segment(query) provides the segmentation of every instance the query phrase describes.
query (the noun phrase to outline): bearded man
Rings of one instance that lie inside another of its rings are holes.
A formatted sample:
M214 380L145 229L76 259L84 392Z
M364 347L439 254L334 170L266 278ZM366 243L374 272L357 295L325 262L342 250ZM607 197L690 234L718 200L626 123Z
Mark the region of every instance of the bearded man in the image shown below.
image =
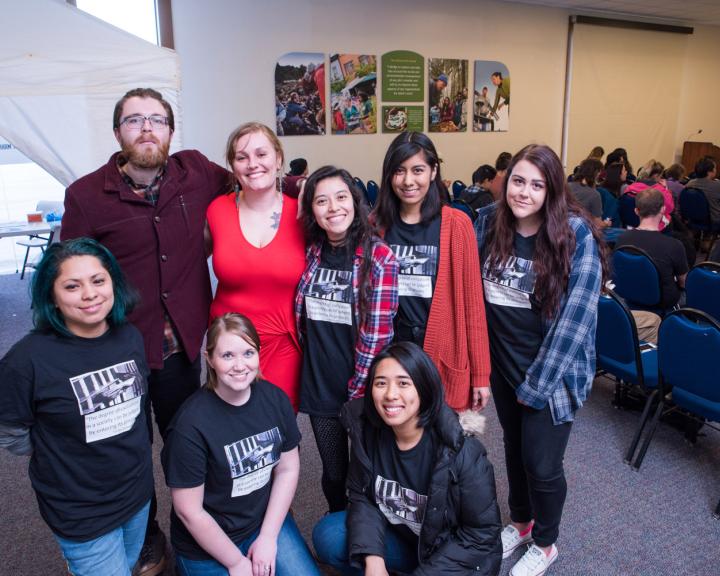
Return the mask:
M206 208L214 197L228 190L230 179L226 170L210 161L198 151L188 150L168 155L174 128L173 109L158 91L139 87L126 93L116 104L113 117L114 134L122 150L113 154L106 165L74 182L66 191L61 240L85 236L99 241L113 253L131 284L139 292L140 302L128 319L142 332L150 373L148 395L160 434L164 438L171 419L184 400L200 387L200 349L208 323L211 289L203 242ZM165 539L156 521L156 500L153 496L145 545L133 575L153 576L162 572L165 562Z

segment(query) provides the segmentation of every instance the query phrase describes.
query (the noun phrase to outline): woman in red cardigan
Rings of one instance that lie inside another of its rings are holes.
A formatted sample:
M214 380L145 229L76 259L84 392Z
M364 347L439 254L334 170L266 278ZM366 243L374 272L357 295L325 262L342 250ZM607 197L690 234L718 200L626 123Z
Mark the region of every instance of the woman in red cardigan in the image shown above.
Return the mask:
M439 157L433 143L426 135L416 132L406 132L397 136L390 146L384 159L381 187L374 213L375 222L384 233L385 240L394 251L399 263L399 307L395 322L395 340L412 341L421 346L436 364L444 383L447 403L457 411L469 408L476 410L483 409L489 398L490 359L478 254L471 221L464 213L446 206L449 196L441 178Z

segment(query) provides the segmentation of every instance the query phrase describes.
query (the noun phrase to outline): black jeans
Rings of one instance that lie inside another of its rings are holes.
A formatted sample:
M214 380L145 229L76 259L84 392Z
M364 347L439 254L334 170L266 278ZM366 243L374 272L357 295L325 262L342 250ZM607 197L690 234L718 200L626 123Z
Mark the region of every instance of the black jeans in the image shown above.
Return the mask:
M167 430L173 417L184 401L200 387L201 362L200 355L191 363L184 352L179 352L166 358L162 369L152 369L148 381L149 393L146 397L146 407L151 441L153 441L153 432L150 406L155 417L155 421L163 441L166 439ZM160 529L156 519L157 511L157 499L154 490L148 519L148 525L146 539Z
M532 534L536 544L542 547L551 546L557 539L567 488L563 465L563 459L572 426L571 422L554 425L549 404L541 411L519 404L515 392L511 384L494 372L491 377L491 384L495 405L504 435L504 444L509 485L509 504L511 520L520 524L535 519Z

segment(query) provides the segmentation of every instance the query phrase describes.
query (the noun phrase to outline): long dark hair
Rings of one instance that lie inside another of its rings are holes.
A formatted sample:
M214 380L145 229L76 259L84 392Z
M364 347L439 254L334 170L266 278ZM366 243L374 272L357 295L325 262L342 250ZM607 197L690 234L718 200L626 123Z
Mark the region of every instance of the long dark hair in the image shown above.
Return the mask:
M344 169L328 165L315 170L306 181L302 198L302 214L301 219L305 234L307 244L324 243L327 239L326 231L319 226L314 216L312 207L315 193L318 184L323 180L336 177L342 180L350 192L353 201L354 217L343 243L347 248L350 254L354 254L358 247L362 246L362 260L358 276L359 307L360 317L363 318L371 296L370 273L372 262L372 253L374 244L380 241L368 219L368 207L363 194L356 184L351 174Z
M575 246L575 235L568 221L569 215L574 215L584 219L598 245L602 267L603 285L607 278L608 268L605 242L592 220L587 218L583 209L568 191L561 162L553 150L547 146L531 144L525 147L514 156L509 166L501 201L497 203L497 212L489 234L488 263L491 269L498 269L513 255L513 244L517 221L507 202L507 188L515 166L522 160L528 161L540 171L546 181L546 195L541 211L542 223L538 231L535 246L534 266L535 276L535 295L539 300L543 317L552 318L558 310L562 296L567 290L571 262Z
M614 196L617 198L621 195L622 187L625 183L621 178L621 174L624 167L624 164L620 162L615 162L607 167L605 177L602 184L602 187L609 191Z
M443 204L449 204L449 194L441 179L440 159L435 147L429 137L419 132L405 132L398 135L391 143L384 158L381 185L376 206L374 212L375 222L381 229L386 230L400 220L400 200L393 190L392 179L401 164L418 153L422 153L424 160L432 169L436 169L436 174L421 205L421 222L426 223L440 213Z

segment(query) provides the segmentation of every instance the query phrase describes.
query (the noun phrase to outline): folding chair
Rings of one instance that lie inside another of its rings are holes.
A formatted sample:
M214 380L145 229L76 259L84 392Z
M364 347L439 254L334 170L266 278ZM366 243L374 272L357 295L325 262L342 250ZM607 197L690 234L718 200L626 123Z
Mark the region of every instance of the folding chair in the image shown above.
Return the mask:
M626 301L627 305L632 309L648 310L663 315L666 310L662 307L663 293L659 270L650 256L647 252L636 246L626 245L615 249L612 256L612 274L615 292Z
M639 224L639 218L635 211L635 197L628 194L622 194L618 201L618 213L623 227L627 227L636 228Z
M641 428L648 427L644 440L633 466L639 470L664 409L666 414L673 410L679 409L703 423L720 422L720 381L717 376L717 360L720 355L720 323L702 311L689 308L683 308L672 312L665 317L659 329L658 353L659 387L658 403L652 418L643 422ZM709 427L720 430L710 424Z
M367 185L367 196L369 204L371 207L375 205L379 191L379 187L377 183L373 180L368 180Z
M655 347L639 340L634 319L629 309L611 289L600 296L598 306L598 320L596 336L597 369L603 374L610 374L616 378L615 397L615 406L623 406L633 388L646 398L640 422L643 422L658 394L658 376L657 351ZM639 442L640 430L637 431L629 447L625 459L629 464Z
M706 261L698 264L691 269L687 276L685 285L686 295L686 307L697 309L707 313L716 320L720 321L720 263Z
M459 180L455 180L452 184L452 189L453 199L458 199L462 193L466 188L465 184Z
M56 230L52 230L48 236L37 234L30 234L27 239L21 240L15 243L26 248L26 252L24 258L21 273L21 280L24 279L24 275L25 271L28 266L33 267L33 265L28 263L30 250L34 248L40 248L43 254L45 249L52 241ZM44 220L49 213L56 213L59 217L64 209L63 202L59 201L39 201L36 206L36 211L41 212Z
M706 197L702 190L691 188L684 188L681 192L679 197L680 211L688 226L696 235L696 249L699 249L707 234L710 239L710 246L712 246L713 241L720 233L720 224L713 224L711 218L709 205ZM708 255L710 250L708 246Z

